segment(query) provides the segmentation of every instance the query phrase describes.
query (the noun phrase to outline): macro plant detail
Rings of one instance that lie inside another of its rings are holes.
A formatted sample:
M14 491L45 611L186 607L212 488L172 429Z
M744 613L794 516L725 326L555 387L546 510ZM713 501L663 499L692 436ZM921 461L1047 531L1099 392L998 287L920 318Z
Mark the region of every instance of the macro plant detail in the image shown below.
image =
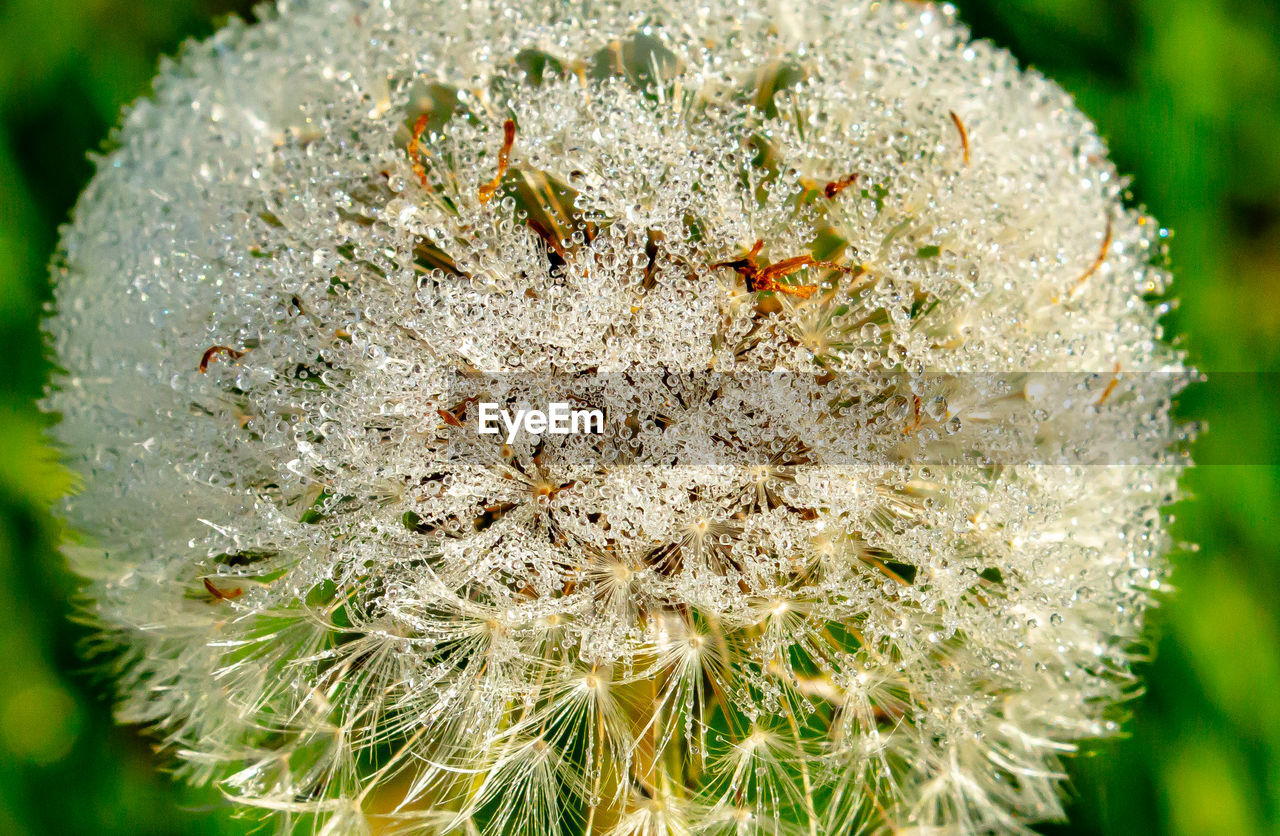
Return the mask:
M65 548L119 684L119 719L149 725L192 781L215 781L237 803L326 833L775 834L1018 832L1060 815L1061 760L1083 740L1116 732L1123 700L1135 692L1143 616L1165 588L1166 507L1177 494L1180 429L1168 414L1184 372L1181 353L1162 342L1164 231L1133 208L1095 130L1061 89L966 33L949 6L908 2L678 3L387 3L283 2L254 25L234 23L162 69L153 97L130 110L65 233L49 330L62 369L48 398L59 440L84 482L63 513L79 536ZM530 404L563 395L613 417L604 434L505 438L474 433L480 403Z

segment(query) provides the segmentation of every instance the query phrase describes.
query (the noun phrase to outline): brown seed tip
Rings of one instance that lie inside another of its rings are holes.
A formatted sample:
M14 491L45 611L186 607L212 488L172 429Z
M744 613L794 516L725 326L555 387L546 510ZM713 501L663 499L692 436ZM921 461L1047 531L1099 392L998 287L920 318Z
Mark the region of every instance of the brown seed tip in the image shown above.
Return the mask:
M421 137L425 131L429 120L429 113L423 113L416 119L413 130L412 137L406 149L412 168L423 188L428 188L428 180L426 168L422 160L422 152L420 142Z
M242 589L238 587L228 590L222 590L215 585L207 578L203 578L202 581L205 588L216 601L231 600L240 597L243 593Z
M1114 234L1113 223L1108 217L1103 243L1097 256L1087 271L1074 282L1067 295L1072 296L1078 291L1080 287L1100 269L1106 261L1113 241Z
M827 183L823 190L825 197L832 199L849 187L855 184L859 175L854 173L845 178Z
M197 370L202 374L207 373L210 362L220 354L224 354L233 360L238 359L244 356L244 352L224 345L216 345L207 349L203 354Z
M960 117L955 111L949 111L950 116L959 133L963 150L963 159L966 166L970 165L971 157L971 149L969 137L967 129Z
M479 201L483 204L489 202L500 186L503 178L508 168L510 153L513 147L516 133L516 122L512 119L507 119L503 124L504 138L503 143L499 152L497 173L491 181L481 186L478 195Z

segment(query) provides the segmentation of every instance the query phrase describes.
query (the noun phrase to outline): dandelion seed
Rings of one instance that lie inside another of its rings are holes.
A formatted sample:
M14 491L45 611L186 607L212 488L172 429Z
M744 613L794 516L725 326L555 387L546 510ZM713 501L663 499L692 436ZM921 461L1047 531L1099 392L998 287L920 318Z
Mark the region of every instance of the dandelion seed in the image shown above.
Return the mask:
M1143 298L1170 283L1151 258L1160 226L1127 207L1102 143L1063 91L988 47L965 54L966 33L947 4L797 0L789 13L760 0L705 0L696 16L669 0L590 0L570 14L519 2L492 9L425 0L357 4L296 0L189 48L126 120L65 233L49 334L65 376L47 396L67 458L85 477L61 513L101 548L83 559L87 619L122 649L118 717L158 729L186 774L288 829L306 814L323 833L804 836L859 832L1002 833L1061 816L1062 761L1085 739L1115 733L1110 706L1132 693L1136 640L1167 575L1164 506L1179 494L1170 407L1184 358L1157 338L1159 310ZM475 403L540 409L544 399L604 410L605 433L477 434ZM958 112L939 120L939 95L983 115L981 167ZM1099 217L1110 219L1096 262L1066 289L1060 271L1097 246ZM937 164L958 133L966 168ZM1069 311L1041 304L1058 294L1076 299Z

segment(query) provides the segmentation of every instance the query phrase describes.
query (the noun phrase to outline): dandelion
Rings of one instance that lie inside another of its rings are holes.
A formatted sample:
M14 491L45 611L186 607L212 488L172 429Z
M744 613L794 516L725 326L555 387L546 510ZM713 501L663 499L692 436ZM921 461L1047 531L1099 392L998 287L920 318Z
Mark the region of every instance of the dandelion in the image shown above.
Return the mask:
M233 24L163 68L152 98L131 108L64 234L49 332L62 369L48 397L59 441L84 482L62 511L77 534L65 551L86 582L83 608L115 655L121 722L148 724L193 781L217 783L238 805L323 833L519 834L778 834L1015 832L1060 815L1061 758L1117 728L1145 612L1165 589L1166 515L1183 461L1169 405L1183 378L1182 355L1160 341L1163 232L1133 208L1096 132L1061 89L966 33L949 6L907 2L583 3L282 2L256 25ZM475 432L482 402L512 408L556 401L604 412L605 432L511 437Z

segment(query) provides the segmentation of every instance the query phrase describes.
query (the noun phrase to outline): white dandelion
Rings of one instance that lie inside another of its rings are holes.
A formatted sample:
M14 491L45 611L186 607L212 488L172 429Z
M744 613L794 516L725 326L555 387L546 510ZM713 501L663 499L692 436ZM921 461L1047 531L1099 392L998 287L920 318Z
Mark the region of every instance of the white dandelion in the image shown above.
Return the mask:
M215 781L236 802L327 833L778 834L1011 832L1060 815L1061 760L1083 740L1115 732L1147 610L1165 587L1166 516L1182 461L1169 408L1183 373L1182 356L1161 341L1163 231L1124 201L1124 188L1093 128L1061 89L965 31L949 6L903 2L472 2L282 2L256 25L233 24L162 69L153 97L131 108L64 235L49 331L62 369L47 404L63 416L55 434L84 481L63 512L79 536L66 552L86 580L85 609L119 659L119 719L149 725L195 781ZM604 434L478 434L479 403L515 409L568 398L609 417Z

